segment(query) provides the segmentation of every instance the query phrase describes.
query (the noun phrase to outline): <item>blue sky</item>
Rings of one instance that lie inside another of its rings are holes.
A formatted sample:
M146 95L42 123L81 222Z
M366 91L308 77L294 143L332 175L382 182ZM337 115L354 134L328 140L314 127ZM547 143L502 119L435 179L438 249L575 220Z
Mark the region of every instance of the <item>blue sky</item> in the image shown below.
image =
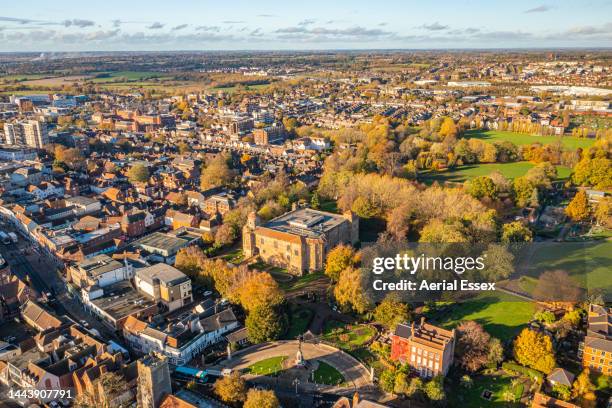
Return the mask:
M99 51L122 50L275 50L397 48L425 49L447 48L609 47L612 43L612 0L536 1L457 0L453 1L335 0L281 1L138 0L72 1L6 1L0 9L0 51Z

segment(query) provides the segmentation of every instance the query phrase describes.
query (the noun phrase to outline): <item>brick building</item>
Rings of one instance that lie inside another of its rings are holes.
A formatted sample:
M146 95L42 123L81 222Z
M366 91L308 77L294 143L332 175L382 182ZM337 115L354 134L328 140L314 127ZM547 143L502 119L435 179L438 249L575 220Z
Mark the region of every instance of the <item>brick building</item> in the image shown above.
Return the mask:
M583 343L580 344L579 352L582 356L582 363L584 367L588 367L593 371L605 374L609 376L612 375L612 309L597 305L591 304L588 311L588 323L586 336Z
M455 331L446 330L426 323L424 318L417 324L413 321L411 325L399 324L391 337L392 342L391 355L391 359L403 363L408 364L422 377L428 378L439 374L446 375L452 363L453 359L455 343Z

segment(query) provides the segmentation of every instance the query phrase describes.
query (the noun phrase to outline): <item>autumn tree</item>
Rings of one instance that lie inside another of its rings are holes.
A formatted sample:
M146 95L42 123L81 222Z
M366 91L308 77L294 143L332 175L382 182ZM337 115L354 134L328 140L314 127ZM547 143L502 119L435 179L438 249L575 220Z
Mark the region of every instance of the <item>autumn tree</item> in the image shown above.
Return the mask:
M585 221L589 216L589 206L587 194L584 190L579 190L568 205L565 210L566 215L572 220L576 222Z
M516 361L523 365L533 368L548 375L554 368L556 364L551 338L542 333L525 328L521 332L515 341L513 350Z
M594 217L598 224L604 226L608 228L612 228L612 209L611 200L608 198L604 198L598 202L594 212Z
M440 127L439 134L444 138L448 137L452 137L455 138L458 134L458 130L456 125L453 119L449 117L445 117L442 122L441 126Z
M179 250L176 257L174 266L190 277L195 278L201 274L206 257L201 249L196 246L189 246Z
M214 242L216 246L221 247L227 245L229 245L235 241L237 237L236 231L232 225L227 223L223 223L216 231L214 237Z
M495 184L491 178L486 176L480 176L466 182L468 192L474 197L478 199L486 198L493 199L497 199L497 189Z
M268 272L259 272L257 273L251 273L238 284L237 291L240 303L246 311L251 311L262 306L267 306L272 307L281 303L283 299L283 294L277 283Z
M128 171L127 176L131 183L143 183L148 181L150 176L148 168L145 164L137 163L131 167Z
M247 389L245 380L241 377L240 373L235 371L228 376L220 377L214 384L214 393L224 402L235 404L246 400Z
M572 386L571 396L575 399L585 401L585 402L594 400L593 396L594 396L595 387L591 381L590 376L590 369L587 367L581 372L575 380ZM586 406L586 404L580 406Z
M433 219L422 228L419 242L440 243L454 243L467 242L468 239L463 230L462 226L458 223L447 223L439 219Z
M286 327L286 317L277 310L277 308L264 305L262 305L253 310L248 313L245 323L249 340L254 344L258 344L263 342L276 340L284 331Z
M225 155L219 154L208 163L202 170L200 178L200 185L201 189L206 190L214 187L225 186L231 182L235 174L228 164L229 159Z
M428 398L432 401L436 402L443 401L446 397L444 389L444 378L442 375L438 375L425 384L424 391Z
M374 319L391 331L393 331L399 323L406 323L410 318L410 314L408 305L400 301L396 293L390 293L385 298L374 310Z
M246 398L243 408L280 408L280 403L273 390L268 390L249 389Z
M489 360L489 346L491 337L483 328L480 324L474 321L465 321L460 324L457 329L458 337L456 353L460 366L470 372L475 372L487 364Z
M343 270L356 264L357 258L354 249L348 245L340 244L332 249L327 256L325 267L325 274L334 282L338 281L340 275Z
M360 269L352 267L348 267L341 272L337 283L334 289L334 296L340 307L344 310L353 310L358 313L363 313L370 308L370 302L366 295L364 286L363 277Z
M489 245L483 255L486 259L486 268L480 273L491 281L495 281L508 278L514 271L514 255L508 251L504 245L494 244L489 244Z
M524 242L531 242L533 238L531 230L520 221L516 221L504 224L503 223L502 230L501 240L503 243Z

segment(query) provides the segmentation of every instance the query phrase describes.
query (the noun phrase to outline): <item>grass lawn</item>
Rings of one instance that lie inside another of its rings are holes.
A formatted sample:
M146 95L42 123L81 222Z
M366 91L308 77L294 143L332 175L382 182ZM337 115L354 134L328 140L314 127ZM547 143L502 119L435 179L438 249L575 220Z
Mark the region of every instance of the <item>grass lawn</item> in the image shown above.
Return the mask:
M419 178L426 183L431 183L435 181L441 183L449 181L462 183L470 179L480 176L487 176L496 171L501 172L506 178L513 179L525 175L529 169L536 166L532 163L524 161L523 162L503 163L491 163L466 165L449 170L439 171L424 171L419 174ZM571 169L564 166L557 166L558 175L558 179L567 179L571 173Z
M597 289L606 292L609 296L612 291L612 282L610 278L610 263L612 259L612 241L606 240L598 240L594 241L554 243L548 244L540 243L539 248L532 256L529 262L530 268L528 274L536 279L542 272L558 270L564 271L576 281L577 286L591 290Z
M523 393L524 387L523 382L513 387L511 383L513 378L506 375L483 375L472 378L474 383L471 388L467 388L459 384L458 380L455 380L452 385L452 392L447 393L452 406L479 407L481 408L507 406L513 406L517 407L522 406L518 402ZM510 403L506 402L505 395L507 390L510 390L514 396L515 403ZM489 391L493 394L489 400L482 398L483 391Z
M124 78L129 81L137 81L141 80L145 78L151 78L153 77L158 78L163 75L167 75L168 74L158 72L148 71L117 71L115 72L102 72L97 74L108 74L108 76L96 78L92 78L91 81L95 83L102 83L115 81L119 78Z
M507 341L516 335L531 319L535 310L535 303L524 301L514 296L501 292L494 292L490 294L482 294L472 300L450 305L430 313L428 319L449 329L457 326L463 320L474 320L481 324L487 332L503 341Z
M564 147L574 150L578 148L585 148L589 147L594 143L594 139L579 138L568 136L540 136L503 131L489 130L470 130L466 132L464 137L469 138L478 138L489 142L502 141L509 141L517 145L525 145L535 143L552 144L560 140Z
M277 281L282 289L286 291L295 291L302 290L307 288L314 282L320 279L323 279L327 280L327 278L323 272L311 272L299 277L294 276L291 281L277 279ZM276 278L276 277L273 273L272 276Z
M325 322L322 338L327 341L333 344L340 349L349 350L353 350L359 348L372 339L376 332L375 328L365 325L346 325L337 321L334 320Z
M321 201L320 202L319 209L322 211L337 213L338 213L338 209L337 202L334 200L323 200Z
M289 324L289 329L285 335L285 339L295 339L306 332L314 314L312 310L298 305L292 304L290 309Z
M282 364L285 359L289 358L286 356L278 356L265 359L260 361L246 368L245 373L249 374L260 375L275 375L283 370Z
M322 384L333 385L337 385L341 384L345 380L341 373L337 369L330 365L322 361L318 361L318 366L314 373L314 379L315 383Z
M241 248L236 248L230 252L221 256L225 261L236 264L240 263L244 258L244 256Z
M212 91L221 91L225 93L231 94L235 92L237 88L236 84L235 86L217 87L211 88ZM248 91L249 90L258 90L263 89L269 86L271 84L257 84L255 85L245 85L245 89Z

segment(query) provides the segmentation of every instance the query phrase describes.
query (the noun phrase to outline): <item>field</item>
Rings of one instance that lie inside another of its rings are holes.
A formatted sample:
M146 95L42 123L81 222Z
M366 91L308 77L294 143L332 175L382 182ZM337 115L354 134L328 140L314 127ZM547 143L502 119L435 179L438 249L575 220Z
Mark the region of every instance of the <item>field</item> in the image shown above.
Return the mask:
M286 356L278 356L265 359L260 361L246 368L246 373L258 375L274 375L278 373L283 370L282 364L285 359L289 358Z
M326 363L322 361L318 361L318 366L314 373L314 381L319 384L336 385L341 384L345 380L341 373L337 369Z
M513 179L525 175L528 170L535 166L533 163L522 161L524 162L502 163L494 163L467 165L450 170L440 171L430 171L422 172L419 177L426 183L431 183L435 181L440 183L447 182L457 182L461 183L476 177L489 175L495 171L500 171L506 178ZM571 169L564 166L557 166L558 175L558 179L567 179L571 173Z
M449 329L454 328L462 321L471 320L479 322L489 334L503 341L511 340L531 319L535 310L535 303L525 301L500 291L489 294L482 294L472 300L443 307L428 314L428 319Z
M106 74L109 76L100 77L96 78L94 77L90 80L95 83L101 83L117 81L123 80L132 81L141 81L144 79L154 78L165 79L171 78L167 73L163 73L150 71L118 71L114 72L104 72L98 74Z
M448 395L452 406L479 407L484 408L506 406L504 407L522 406L518 402L523 394L524 386L522 382L513 387L512 382L513 378L506 375L485 375L473 377L473 384L471 388L467 388L457 383L453 384L453 390ZM489 391L492 396L487 400L482 397L484 391ZM506 394L511 395L516 403L506 402Z
M594 143L594 139L577 138L569 136L540 136L503 131L485 130L470 130L464 133L466 138L478 138L489 142L502 141L509 141L517 145L525 145L534 143L551 144L561 140L564 147L574 150L578 148L585 148L589 147Z
M228 86L224 87L215 87L210 89L211 91L215 91L217 92L221 91L225 93L230 94L234 93L238 87L236 86ZM259 90L264 89L270 85L268 84L257 84L255 85L246 85L245 84L244 89L249 90Z

